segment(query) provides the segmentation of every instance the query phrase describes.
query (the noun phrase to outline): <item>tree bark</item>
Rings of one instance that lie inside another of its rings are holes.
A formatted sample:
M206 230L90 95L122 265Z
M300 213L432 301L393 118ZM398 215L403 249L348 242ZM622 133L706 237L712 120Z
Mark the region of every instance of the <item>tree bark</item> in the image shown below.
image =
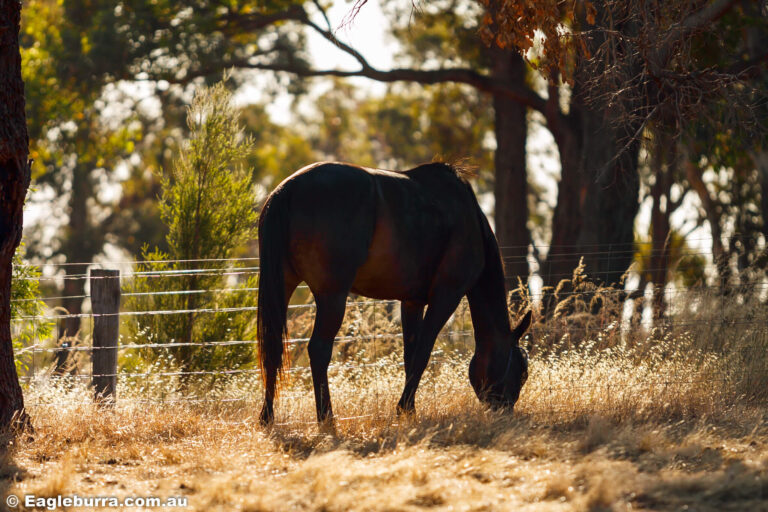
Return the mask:
M634 221L639 209L639 178L637 170L637 160L639 144L633 143L631 149L614 164L608 164L606 168L600 169L621 150L616 141L615 134L606 133L606 130L598 130L588 137L583 156L595 155L596 165L588 167L583 177L587 182L583 213L582 228L577 242L585 263L586 274L607 285L617 285L633 260L634 238Z
M662 132L656 132L652 157L652 169L655 180L651 188L651 193L653 201L651 215L651 252L649 260L650 271L654 287L653 310L655 319L663 319L666 309L665 290L669 275L670 258L669 257L671 201L671 191L672 179L670 166L674 165L674 158L667 158L668 152L665 147L669 140L662 140ZM664 208L662 208L662 198L665 198L664 203Z
M24 86L21 76L21 59L19 49L19 31L21 4L18 0L0 0L0 429L27 423L22 392L15 367L10 327L10 302L12 267L12 259L21 239L23 219L23 207L30 180L30 165L28 161L28 139L25 114Z
M581 147L582 143L578 127L578 112L572 108L568 116L561 115L559 110L551 112L547 116L547 125L554 137L560 154L561 174L558 190L558 197L552 220L552 235L548 252L540 270L540 275L545 286L555 288L561 280L569 277L579 262L580 256L576 245L582 224L582 210L585 193L579 167Z
M558 189L558 202L554 213L550 251L542 267L541 276L545 285L555 287L563 279L568 279L582 257L585 264L585 272L591 278L606 284L617 284L633 260L634 221L639 208L639 177L637 167L639 142L633 141L627 146L615 127L611 125L609 115L603 109L582 103L578 86L574 89L569 115L547 115L548 125L554 134L561 158L561 178Z
M599 70L585 60L579 63L573 76L574 82L568 116L560 114L557 104L550 103L545 115L560 150L562 170L557 206L553 223L553 239L545 270L544 283L554 287L561 279L568 278L579 260L583 258L586 275L591 279L607 285L617 284L633 260L634 238L634 221L639 208L639 179L637 162L640 144L636 135L641 126L621 124L621 130L615 118L622 110L597 99L599 95L590 81ZM587 43L592 53L596 52L604 42L605 35L598 31ZM592 26L585 18L579 22L585 27ZM597 10L606 8L598 3Z
M527 137L526 106L502 94L495 94L493 98L495 117L495 134L497 145L494 157L495 169L494 195L495 199L495 222L496 234L503 256L507 289L516 288L518 278L525 282L529 274L529 267L527 259L530 234L527 224L528 220L526 158L526 141ZM525 87L525 64L521 56L517 53L494 47L492 51L494 78L511 84L516 83L521 87Z

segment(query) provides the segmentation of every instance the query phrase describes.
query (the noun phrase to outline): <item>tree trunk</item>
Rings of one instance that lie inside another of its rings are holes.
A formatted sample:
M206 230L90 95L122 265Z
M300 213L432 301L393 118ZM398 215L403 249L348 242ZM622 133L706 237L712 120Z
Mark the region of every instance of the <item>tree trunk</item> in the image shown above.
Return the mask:
M99 251L103 243L102 234L91 228L88 209L87 200L95 194L89 177L90 171L86 164L77 163L73 170L71 197L69 201L69 225L66 230L61 252L65 256L67 263L63 293L63 297L71 297L62 300L62 305L70 315L77 315L82 313L83 296L85 292L86 278L78 277L86 273L88 265ZM78 317L64 319L59 326L59 338L77 335L82 320ZM79 262L83 265L72 265Z
M553 215L551 240L549 250L540 270L540 275L545 286L555 288L561 280L569 278L579 262L580 257L576 245L582 224L582 208L585 197L585 191L582 185L579 166L581 146L579 131L575 126L577 119L573 108L569 116L554 115L548 117L547 124L555 139L560 154L561 170L557 203Z
M584 197L582 211L582 224L577 242L580 254L584 256L585 270L588 276L607 285L617 285L634 259L634 221L639 209L639 176L637 166L640 141L632 141L628 148L623 148L626 142L615 127L610 125L611 120L602 109L585 108L581 114L583 139L580 168Z
M717 269L719 285L722 292L726 293L730 282L731 273L727 254L724 246L722 242L722 229L720 223L720 215L718 206L716 201L710 194L702 178L702 170L695 164L691 160L684 145L682 151L684 156L682 160L685 168L687 178L689 183L698 196L705 213L710 229L712 236L712 248L713 260Z
M586 62L579 65L573 75L574 81L568 116L560 114L558 104L549 105L551 110L558 109L557 113L547 112L546 119L560 150L562 172L558 195L558 202L553 220L553 239L542 276L546 285L555 286L561 279L568 278L582 257L585 264L585 272L589 278L607 284L617 284L633 260L634 238L634 220L639 208L639 177L637 167L639 141L632 139L639 126L623 126L620 132L613 118L621 109L614 113L612 107L597 99L599 94L589 82L599 70L592 68ZM588 43L591 52L596 52L604 42L605 35L597 31ZM585 27L592 25L585 18L579 21ZM594 6L600 11L604 6L598 3Z
M0 429L13 426L14 420L22 425L26 423L23 398L15 366L10 327L10 302L12 267L12 259L21 239L23 219L23 207L30 179L30 166L28 160L28 139L25 114L24 85L21 76L21 61L19 49L19 30L21 3L17 0L0 0Z
M655 136L652 159L652 170L655 180L651 188L651 193L653 201L651 216L651 252L649 260L649 269L652 279L654 288L653 309L655 319L663 319L666 310L665 290L669 274L670 257L669 259L671 199L671 191L672 179L670 166L674 164L674 158L665 158L669 155L664 146L667 141L662 139L663 135L658 131ZM662 198L664 198L664 208L662 208Z
M639 143L634 141L627 147L603 110L583 105L576 87L571 103L571 113L567 116L548 116L548 124L555 137L561 160L561 178L558 189L558 202L554 212L550 250L542 267L541 276L546 286L556 287L559 282L570 277L582 257L588 277L607 284L617 284L633 260L634 238L634 220L639 208L639 178L637 167Z
M525 282L529 274L529 267L527 259L530 234L527 224L528 220L526 159L525 150L527 134L526 107L520 103L500 94L493 96L495 116L495 133L497 145L494 158L495 162L495 182L494 186L496 235L502 251L507 285L507 289L516 288L518 277ZM524 87L525 73L525 63L518 53L492 47L494 77L506 83L518 83Z

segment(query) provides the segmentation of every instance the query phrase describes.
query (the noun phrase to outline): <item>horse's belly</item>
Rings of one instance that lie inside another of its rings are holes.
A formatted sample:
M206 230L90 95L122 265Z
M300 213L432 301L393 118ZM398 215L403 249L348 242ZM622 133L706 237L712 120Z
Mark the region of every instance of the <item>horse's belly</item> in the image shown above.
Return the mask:
M434 274L429 270L432 266L432 255L426 250L432 245L421 239L422 244L418 244L402 237L402 233L396 233L388 219L377 223L366 260L358 269L352 288L352 292L369 297L380 299L415 300L426 301Z
M395 300L417 300L427 302L428 288L416 280L412 281L406 279L402 279L402 276L394 277L381 274L374 275L361 268L362 272L359 272L351 288L352 293L376 299Z

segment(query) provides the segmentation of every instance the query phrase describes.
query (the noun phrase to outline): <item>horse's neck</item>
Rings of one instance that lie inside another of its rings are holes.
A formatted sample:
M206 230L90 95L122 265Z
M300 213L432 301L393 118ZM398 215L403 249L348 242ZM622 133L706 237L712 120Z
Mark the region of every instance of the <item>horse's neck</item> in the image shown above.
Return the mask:
M498 265L486 263L486 268L477 283L467 294L476 340L476 351L486 353L507 348L509 343L511 330L509 322L504 284L503 271L499 260Z

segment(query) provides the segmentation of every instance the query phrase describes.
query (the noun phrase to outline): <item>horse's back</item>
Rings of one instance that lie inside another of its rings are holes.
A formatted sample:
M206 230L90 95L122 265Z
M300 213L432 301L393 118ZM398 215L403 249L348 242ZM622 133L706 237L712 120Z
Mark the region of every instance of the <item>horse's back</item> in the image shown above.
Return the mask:
M474 236L478 233L475 201L470 187L456 175L450 167L444 164L427 164L407 171L397 172L384 171L375 173L377 184L377 221L367 260L358 271L353 290L363 295L386 299L405 299L428 302L438 272L448 253L465 247L470 250L481 246L481 241ZM472 255L462 254L457 260L454 273L459 275L472 266Z
M328 163L318 163L301 169L285 180L274 193L288 194L290 198L289 227L289 263L298 278L308 284L314 291L323 290L331 292L349 286L354 275L354 269L360 266L366 258L375 222L374 182L370 174L361 168L344 164Z
M346 288L363 295L378 298L427 300L433 279L447 251L452 248L457 255L456 274L476 263L478 248L483 246L479 236L476 201L469 186L445 164L428 164L403 172L372 169L337 163L319 163L303 168L284 181L275 192L290 193L290 210L289 234L290 262L298 279L306 281L313 291L331 292Z

